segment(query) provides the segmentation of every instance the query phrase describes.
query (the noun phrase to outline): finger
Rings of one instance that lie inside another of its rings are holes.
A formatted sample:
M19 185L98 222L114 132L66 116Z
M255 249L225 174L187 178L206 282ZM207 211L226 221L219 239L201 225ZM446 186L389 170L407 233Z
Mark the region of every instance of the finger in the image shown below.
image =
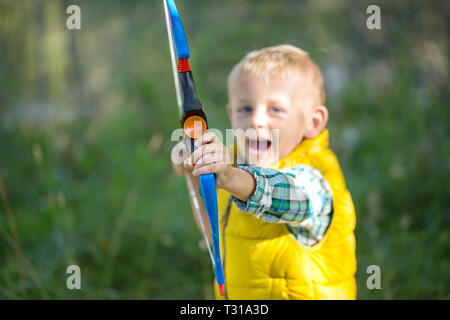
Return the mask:
M212 164L216 163L219 164L223 164L223 154L221 153L217 153L213 152L215 153L210 153L202 156L196 164L195 163L194 169L195 169Z
M215 140L216 142L217 137L213 132L209 131L206 132L206 133L197 139L196 139L195 143L195 147L200 147L198 146L209 144L214 142Z
M185 168L191 170L193 170L195 166L195 163L192 162L192 158L191 156L189 157L185 159L184 159L182 163Z
M171 154L171 159L173 163L177 165L180 165L184 162L182 161L186 158L183 155L183 146L178 143L178 144L173 147Z
M211 164L199 168L195 168L193 172L191 173L195 176L198 176L203 174L214 173L220 169L222 167L218 164Z
M211 153L216 153L221 151L221 149L219 145L215 144L206 144L208 145L204 145L198 148L192 153L191 157L191 161L193 164L197 164L198 161L204 156Z
M183 158L183 159L187 158L190 154L188 151L188 150L185 143L182 141L181 141L177 143L173 149L173 152L175 152L179 155L178 156Z

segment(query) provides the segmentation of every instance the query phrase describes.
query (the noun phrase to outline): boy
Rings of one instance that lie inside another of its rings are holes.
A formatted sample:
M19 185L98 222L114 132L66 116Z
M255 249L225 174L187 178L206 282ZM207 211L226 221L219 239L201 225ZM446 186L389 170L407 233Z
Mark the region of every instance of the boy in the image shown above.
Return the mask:
M188 169L196 180L200 174L215 172L218 198L222 253L225 275L226 299L356 299L355 271L356 266L354 229L355 225L355 213L351 197L346 187L336 156L328 147L328 131L325 127L328 119L322 75L319 69L306 52L291 45L282 45L251 52L233 68L228 79L229 102L227 108L233 129L253 130L254 134L237 140L237 159L230 165L228 150L213 133L208 132L198 141L196 150L184 162L184 166L173 166L180 175ZM173 150L177 155L182 147L179 143ZM273 130L278 130L278 140L274 140Z

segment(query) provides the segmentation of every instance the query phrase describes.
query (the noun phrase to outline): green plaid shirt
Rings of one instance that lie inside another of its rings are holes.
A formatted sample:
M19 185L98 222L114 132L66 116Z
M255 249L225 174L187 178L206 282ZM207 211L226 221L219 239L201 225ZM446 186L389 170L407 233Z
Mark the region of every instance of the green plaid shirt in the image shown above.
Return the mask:
M239 210L252 213L258 218L271 223L286 223L289 230L299 242L307 246L312 246L321 240L330 223L332 215L332 199L331 188L320 172L311 166L301 165L290 168L279 170L267 168L244 166L238 166L238 168L245 170L254 176L257 185L254 193L245 202L233 197L232 198Z

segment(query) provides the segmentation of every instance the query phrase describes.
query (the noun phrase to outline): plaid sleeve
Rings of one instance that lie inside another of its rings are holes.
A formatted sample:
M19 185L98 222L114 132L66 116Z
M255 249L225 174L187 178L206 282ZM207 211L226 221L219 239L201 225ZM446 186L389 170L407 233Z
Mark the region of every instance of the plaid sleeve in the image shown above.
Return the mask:
M256 217L272 223L288 223L295 227L309 218L308 222L313 222L315 217L324 216L330 219L330 214L332 210L332 198L331 189L327 182L319 171L311 166L304 165L300 165L291 168L279 170L267 168L244 166L239 166L239 168L245 170L254 176L257 185L254 194L249 197L246 202L240 200L234 197L232 197L237 207L242 211L253 213ZM297 234L301 230L297 230Z

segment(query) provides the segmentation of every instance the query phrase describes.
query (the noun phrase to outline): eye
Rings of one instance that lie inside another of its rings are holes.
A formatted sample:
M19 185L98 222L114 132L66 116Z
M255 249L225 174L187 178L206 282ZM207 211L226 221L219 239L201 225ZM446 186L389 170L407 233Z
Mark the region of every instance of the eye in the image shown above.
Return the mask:
M239 107L239 112L242 113L248 113L252 112L253 108L250 106L244 106L240 108Z
M283 109L279 107L273 106L271 108L270 106L269 112L271 113L278 114L284 111L283 110Z

